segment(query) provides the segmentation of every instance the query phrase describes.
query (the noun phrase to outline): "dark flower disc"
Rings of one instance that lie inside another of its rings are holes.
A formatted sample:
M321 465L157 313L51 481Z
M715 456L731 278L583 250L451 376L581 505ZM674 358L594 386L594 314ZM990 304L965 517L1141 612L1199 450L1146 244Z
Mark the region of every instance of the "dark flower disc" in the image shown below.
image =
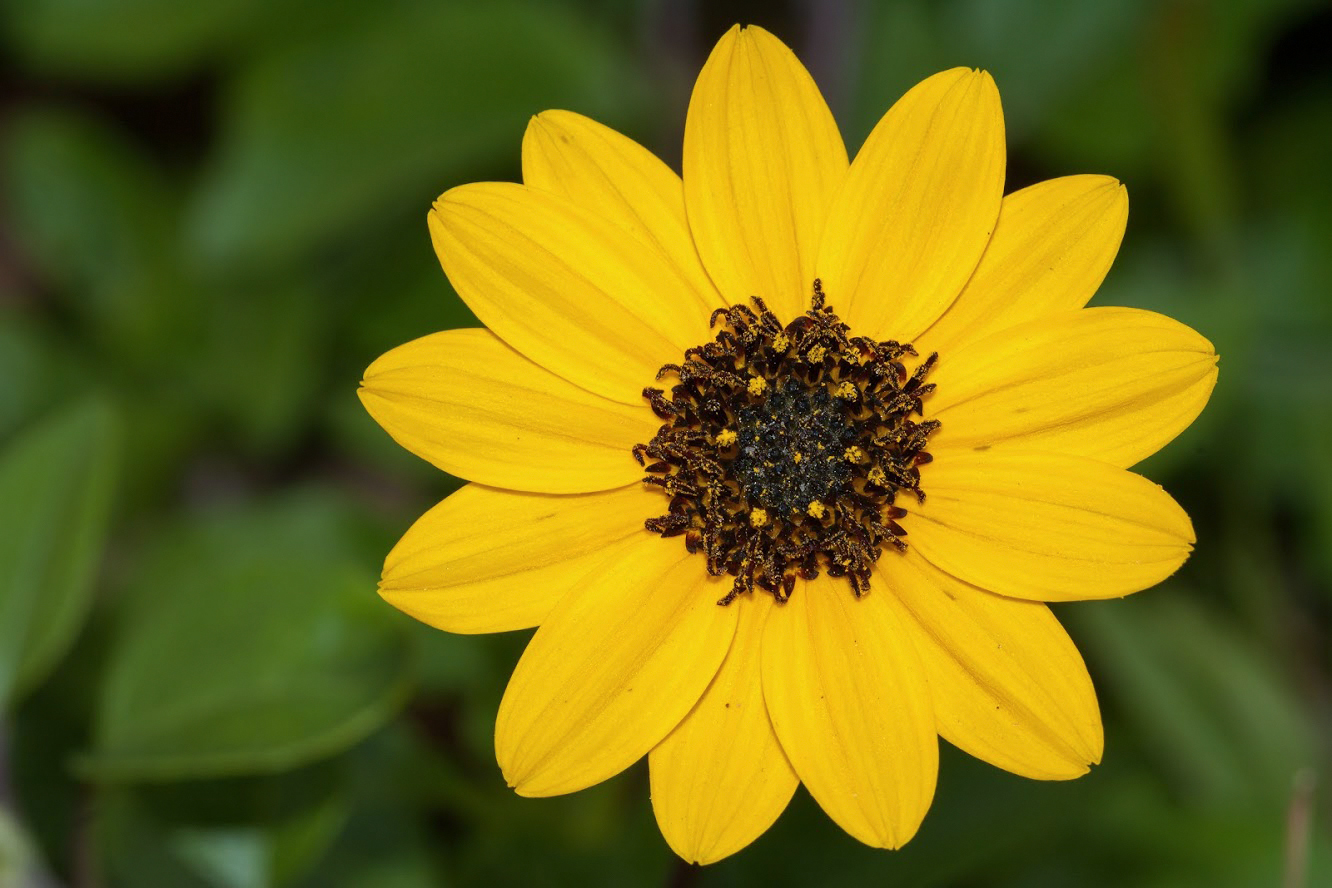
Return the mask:
M732 574L736 580L721 605L759 586L785 602L799 577L812 580L820 570L847 578L856 597L867 592L873 565L886 545L905 551L904 509L894 503L898 491L907 490L923 501L918 466L931 460L924 445L940 423L921 419L922 401L935 387L923 380L938 358L933 353L909 373L902 359L917 355L911 345L852 336L825 300L820 281L815 281L811 310L784 327L757 296L752 309L739 305L714 312L712 323L725 322L713 341L686 351L683 364L666 364L657 379L673 374L680 380L670 391L646 387L643 394L664 423L650 442L634 446L634 457L648 469L645 480L670 496L669 512L646 522L647 529L665 537L683 535L689 552L703 551L711 575Z

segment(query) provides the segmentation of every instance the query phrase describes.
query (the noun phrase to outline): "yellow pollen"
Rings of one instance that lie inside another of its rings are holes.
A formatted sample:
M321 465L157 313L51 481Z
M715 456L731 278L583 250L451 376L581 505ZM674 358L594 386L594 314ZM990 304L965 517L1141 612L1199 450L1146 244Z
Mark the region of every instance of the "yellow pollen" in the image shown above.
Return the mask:
M807 352L808 361L812 363L817 363L821 362L826 354L826 348L821 345L816 345Z
M843 381L834 389L833 393L836 397L848 400L855 399L860 394L855 384L849 381Z
M793 462L797 463L801 462L803 458L803 454L797 451L793 453Z
M867 474L867 477L870 482L878 486L885 486L888 478L880 466L873 466Z
M790 341L785 333L779 333L772 339L772 348L779 353L785 352L789 346Z
M767 383L765 379L761 377L751 377L747 387L750 394L756 396L760 395L767 388Z
M807 510L808 515L817 519L821 519L827 513L827 507L820 501L815 500L808 505Z
M859 463L863 461L865 457L863 449L857 446L848 447L844 453L844 457L848 462L855 463Z
M738 440L738 436L736 432L730 429L724 429L717 434L715 441L720 447L728 447L732 445Z
M749 523L755 528L765 526L769 520L768 512L762 508L755 508L750 512L749 519Z

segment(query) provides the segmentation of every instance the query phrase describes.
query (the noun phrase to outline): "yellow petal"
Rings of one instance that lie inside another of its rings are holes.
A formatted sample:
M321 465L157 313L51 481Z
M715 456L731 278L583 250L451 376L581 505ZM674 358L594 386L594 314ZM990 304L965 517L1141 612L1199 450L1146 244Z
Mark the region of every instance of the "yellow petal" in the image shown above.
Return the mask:
M902 520L910 544L937 566L964 581L999 594L1035 600L1069 600L1120 597L1153 585L1171 575L1187 558L1195 538L1188 516L1163 489L1149 480L1107 463L1076 456L999 448L989 451L940 450L934 462L922 468L921 484L928 498L921 504L898 499L911 513Z
M913 340L921 355L936 351L946 355L959 344L1028 320L1084 307L1102 282L1118 251L1128 217L1128 193L1115 179L1106 176L1078 175L1044 181L1004 197L995 231L976 270L955 302L925 333Z
M509 682L496 722L496 756L508 783L524 796L547 796L571 792L608 779L648 753L693 707L717 672L734 635L737 609L715 604L730 584L706 575L703 557L687 554L681 541L644 535L619 544L613 553L555 608L528 645Z
M939 570L912 549L904 555L889 551L878 560L874 581L879 592L900 602L915 633L916 647L929 682L939 734L959 748L1005 770L1036 779L1069 779L1083 774L1102 757L1103 735L1095 692L1079 652L1045 604L1000 597L971 586Z
M910 90L885 114L858 153L834 203L820 247L817 269L830 303L856 334L907 342L933 323L957 296L976 267L994 229L1000 206L1005 172L1004 128L998 92L988 73L959 68L934 75Z
M681 276L715 308L725 304L702 265L689 230L681 178L647 149L612 129L574 112L554 110L533 117L526 131L522 148L523 179L527 185L560 194L637 235L641 240L659 250Z
M367 411L403 447L453 475L495 486L546 493L578 493L622 487L642 478L642 471L631 455L632 445L650 440L660 423L646 405L633 407L590 394L527 360L486 330L466 329L431 334L388 351L367 369L359 394Z
M387 556L379 588L381 596L400 610L436 628L459 633L486 633L528 628L541 624L559 600L605 560L607 547L620 540L644 534L643 519L664 512L667 501L658 491L639 484L606 492L562 496L502 490L471 484L453 494L420 517Z
M816 253L830 203L847 169L847 154L834 120L814 81L788 48L761 27L735 27L723 36L711 53L696 82L686 119L683 159L685 197L690 227L705 265L727 301L744 304L752 294L760 296L785 323L809 309Z
M931 451L1017 446L1089 457L1127 467L1157 451L1187 427L1203 409L1217 380L1217 357L1211 343L1186 326L1159 314L1135 309L1104 307L1065 312L1029 321L943 355L929 379L939 387L927 400L927 411L943 425L931 439Z
M630 404L642 404L641 389L651 384L663 363L680 361L684 350L708 339L708 315L715 305L694 289L660 253L629 231L558 195L511 183L480 183L456 187L440 197L429 217L431 236L442 265L455 289L485 325L526 357L589 391Z
M877 589L857 601L847 582L822 576L797 588L788 603L776 609L765 625L762 655L764 696L774 729L796 773L825 812L855 838L874 847L898 848L914 835L931 802L937 774L937 742L932 708L924 674L908 631L886 594Z
M747 846L778 819L799 782L772 729L762 695L760 661L763 621L773 609L770 599L742 596L728 606L740 611L735 639L716 677L689 715L650 753L651 796L655 814L663 836L674 851L690 863L713 863Z

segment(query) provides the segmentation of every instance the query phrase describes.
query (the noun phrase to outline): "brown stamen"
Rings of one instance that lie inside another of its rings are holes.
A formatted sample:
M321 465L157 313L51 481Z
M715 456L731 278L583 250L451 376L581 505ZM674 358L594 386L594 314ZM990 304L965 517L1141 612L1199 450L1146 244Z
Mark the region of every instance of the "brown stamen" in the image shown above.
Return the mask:
M674 373L680 381L669 390L646 388L643 395L664 423L650 442L634 446L633 455L650 473L644 480L671 496L668 514L644 522L647 529L665 536L685 535L689 552L704 551L710 575L733 574L733 589L717 603L725 605L758 586L785 602L799 577L812 580L822 570L835 577L846 576L857 598L868 590L872 567L885 545L904 551L903 509L893 504L898 490L908 490L923 502L918 466L930 461L924 445L940 423L911 418L922 414L922 401L935 387L923 380L938 359L932 353L908 375L901 358L917 355L911 345L848 336L848 328L826 304L820 280L815 281L811 310L784 327L757 296L752 309L739 305L716 311L710 320L728 325L710 342L686 351L684 363L664 365L657 379Z

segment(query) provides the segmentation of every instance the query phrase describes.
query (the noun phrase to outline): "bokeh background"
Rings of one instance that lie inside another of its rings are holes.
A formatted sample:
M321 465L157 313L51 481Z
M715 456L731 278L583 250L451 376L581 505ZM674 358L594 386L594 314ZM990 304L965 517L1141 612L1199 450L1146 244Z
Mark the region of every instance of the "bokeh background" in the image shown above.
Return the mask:
M603 0L459 2L284 0L6 0L0 4L0 201L0 886L217 888L492 885L1311 886L1332 885L1332 216L1332 10L1317 0L1185 0L683 3ZM889 104L918 79L956 64L990 69L1006 101L1010 190L1062 173L1110 173L1128 184L1132 208L1124 249L1096 301L1165 311L1208 335L1222 355L1219 387L1199 422L1141 470L1170 489L1195 518L1196 555L1164 586L1125 600L1059 607L1097 682L1108 732L1105 763L1074 783L1027 782L944 748L938 797L918 836L903 852L873 852L842 834L801 791L778 824L744 853L704 870L680 864L655 831L643 765L574 797L524 801L505 788L491 752L493 715L527 633L463 638L425 629L378 600L374 587L382 557L412 519L459 484L396 447L357 404L359 372L385 349L434 330L476 323L439 272L424 219L435 195L462 181L519 178L519 143L529 115L548 108L576 109L625 131L676 164L691 79L717 37L735 20L764 24L795 48L823 86L853 151Z

